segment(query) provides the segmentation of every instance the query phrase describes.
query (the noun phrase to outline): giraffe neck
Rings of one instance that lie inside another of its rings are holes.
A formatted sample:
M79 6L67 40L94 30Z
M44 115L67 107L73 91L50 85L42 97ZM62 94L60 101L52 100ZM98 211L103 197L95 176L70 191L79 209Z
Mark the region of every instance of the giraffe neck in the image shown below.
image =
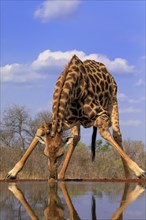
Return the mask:
M67 105L70 99L70 97L74 90L79 77L80 69L83 64L81 60L75 55L74 55L70 61L67 66L58 79L55 88L53 98L52 118L52 136L54 136L58 131L58 133L62 132L64 123L65 114Z

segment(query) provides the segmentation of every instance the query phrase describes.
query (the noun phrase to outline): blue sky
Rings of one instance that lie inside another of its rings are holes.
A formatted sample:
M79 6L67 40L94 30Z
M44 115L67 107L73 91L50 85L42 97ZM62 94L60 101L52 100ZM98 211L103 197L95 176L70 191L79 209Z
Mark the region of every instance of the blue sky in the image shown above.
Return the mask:
M133 1L83 1L79 0L75 1L38 1L13 1L2 0L1 3L1 110L14 104L25 105L30 111L32 115L42 110L51 110L51 105L54 86L56 80L66 64L75 52L82 60L89 59L94 59L104 63L115 78L118 85L118 98L119 102L121 130L123 135L123 139L128 139L141 140L145 143L145 63L146 59L145 52L145 1L141 0ZM90 144L91 129L82 129L82 142Z

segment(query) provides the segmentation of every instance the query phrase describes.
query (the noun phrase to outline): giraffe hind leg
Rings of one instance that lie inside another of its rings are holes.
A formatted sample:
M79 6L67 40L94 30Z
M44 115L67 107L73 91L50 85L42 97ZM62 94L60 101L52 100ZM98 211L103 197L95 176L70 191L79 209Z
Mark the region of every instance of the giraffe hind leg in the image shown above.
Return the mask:
M111 115L111 119L113 132L113 137L116 142L121 148L124 151L122 144L122 137L119 126L119 119L118 106L116 102L113 106ZM126 178L130 177L130 172L127 164L125 160L121 157L124 169L125 175Z
M120 141L121 137L121 135L119 131L120 130L113 130L113 137L116 142L117 144L118 142L118 144L121 148L123 150L122 142ZM123 164L124 169L125 177L128 178L130 177L130 173L127 163L122 157L121 155L121 159Z
M144 172L140 175L137 177L140 179L146 179L146 171Z
M100 134L105 140L109 142L109 143L120 155L125 161L127 165L135 174L138 178L145 178L145 171L142 169L131 159L129 157L123 150L119 145L113 138L110 133L108 123L106 119L106 116L104 115L102 115L98 117L93 125L97 127Z

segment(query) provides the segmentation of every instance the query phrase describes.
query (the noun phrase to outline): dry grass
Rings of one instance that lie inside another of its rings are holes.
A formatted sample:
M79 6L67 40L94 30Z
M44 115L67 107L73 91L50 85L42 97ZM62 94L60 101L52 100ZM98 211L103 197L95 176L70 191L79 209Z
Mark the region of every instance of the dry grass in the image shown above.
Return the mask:
M123 166L120 158L114 150L110 149L106 151L100 151L96 152L96 157L94 162L91 161L91 155L89 150L84 144L79 144L76 148L74 152L68 168L66 174L66 178L84 179L105 178L124 178ZM43 178L48 178L48 163L47 159L43 154L43 149L40 147L36 148L27 161L22 172L20 172L18 176L20 178L27 179L34 178L32 179ZM3 179L21 157L23 152L19 149L21 148L16 148L0 147L0 178ZM144 150L144 146L141 142L135 141L125 141L124 144L126 151L130 157L134 160L144 169L146 168L146 153ZM132 177L134 177L132 173Z

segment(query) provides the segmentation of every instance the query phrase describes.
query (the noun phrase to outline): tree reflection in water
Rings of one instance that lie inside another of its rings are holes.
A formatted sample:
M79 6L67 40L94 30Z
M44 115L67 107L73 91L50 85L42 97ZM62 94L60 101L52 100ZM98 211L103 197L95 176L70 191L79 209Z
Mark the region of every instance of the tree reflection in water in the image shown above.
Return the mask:
M44 219L47 220L62 220L66 219L75 220L79 220L81 219L78 214L77 211L74 206L71 199L67 188L65 183L63 182L58 182L60 183L54 182L56 183L50 185L48 181L48 200L46 205L44 208ZM114 212L110 219L113 220L123 220L123 211L135 200L143 193L145 189L142 185L136 185L134 189L129 193L129 190L130 184L126 183L124 189L119 208L116 210ZM41 220L40 216L37 216L28 201L25 197L23 191L17 187L18 186L14 183L10 183L8 189L12 192L15 197L24 208L32 220L36 220L40 219ZM98 208L96 204L96 200L94 195L91 198L91 218L89 219L95 220L99 219L98 218ZM60 188L64 199L60 198L60 193L58 196L58 188ZM65 212L66 207L68 210L69 216L65 217L66 213ZM64 204L64 200L65 202L67 204Z

